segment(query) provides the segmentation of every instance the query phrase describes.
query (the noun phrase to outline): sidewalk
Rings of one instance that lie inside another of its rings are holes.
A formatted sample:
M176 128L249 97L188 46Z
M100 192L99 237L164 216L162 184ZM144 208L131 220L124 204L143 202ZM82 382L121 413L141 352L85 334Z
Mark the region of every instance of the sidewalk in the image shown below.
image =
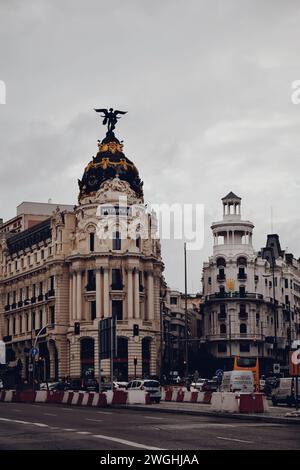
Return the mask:
M270 406L269 412L262 414L251 414L229 413L223 413L211 411L209 404L193 403L162 402L159 404L153 404L145 406L143 405L137 405L121 406L123 408L129 408L133 410L140 411L168 413L205 416L214 417L218 418L218 417L243 420L267 422L277 424L285 424L300 425L300 417L286 417L285 415L295 410L294 408ZM115 408L119 406L114 406Z

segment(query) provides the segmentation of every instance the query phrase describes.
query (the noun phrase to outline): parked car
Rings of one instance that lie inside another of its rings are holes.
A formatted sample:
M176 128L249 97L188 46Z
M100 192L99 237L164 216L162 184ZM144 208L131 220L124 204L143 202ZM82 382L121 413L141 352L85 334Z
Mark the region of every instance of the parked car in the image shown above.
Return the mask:
M228 371L224 372L221 385L221 391L226 392L241 392L254 393L254 376L252 371L240 370L238 371Z
M120 381L116 381L115 383L114 381L114 384L117 390L118 389L126 389L128 385L128 382L121 381L120 383Z
M203 389L204 385L208 382L208 379L200 378L196 381L198 382L192 382L192 387L193 387L200 391L204 391Z
M157 403L159 403L161 399L161 387L159 381L155 380L148 379L142 380L144 379L137 379L128 383L127 387L127 390L145 390L149 395L151 400Z
M44 382L39 384L39 390L44 391L51 391L57 389L59 382Z
M266 393L265 392L266 380L264 379L260 379L259 382L259 386L260 392Z
M218 389L218 381L216 377L212 377L214 378L208 380L204 383L202 387L202 391L207 391L216 392Z
M91 392L97 392L99 389L98 381L97 380L93 378L90 378L85 380L83 386L86 391Z
M279 379L278 377L273 376L265 378L265 382L264 393L269 397L271 397L274 389L275 389L278 383Z
M279 378L277 382L276 386L273 390L271 399L274 406L275 406L279 403L288 404L286 405L291 406L296 403L295 382L294 378ZM298 398L298 402L300 402L300 383L299 385Z

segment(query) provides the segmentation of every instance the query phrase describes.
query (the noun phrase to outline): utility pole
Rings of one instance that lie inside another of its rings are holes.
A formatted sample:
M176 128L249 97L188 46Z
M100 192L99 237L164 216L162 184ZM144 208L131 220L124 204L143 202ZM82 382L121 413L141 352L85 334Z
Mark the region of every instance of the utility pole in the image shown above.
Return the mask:
M187 298L187 267L186 246L186 241L184 244L184 265L185 285L185 376L187 379L188 375L189 368L188 347L188 319Z

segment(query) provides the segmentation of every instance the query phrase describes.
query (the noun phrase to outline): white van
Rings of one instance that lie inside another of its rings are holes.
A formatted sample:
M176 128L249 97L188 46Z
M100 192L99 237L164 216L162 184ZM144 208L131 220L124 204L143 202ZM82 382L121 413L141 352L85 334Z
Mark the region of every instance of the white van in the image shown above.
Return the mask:
M254 391L254 376L252 371L247 371L242 370L238 371L230 371L224 372L221 387L221 391L226 392L236 392L236 391L240 392L253 393Z
M294 378L279 378L277 382L276 386L273 390L272 397L272 402L275 407L279 403L283 403L289 405L287 406L292 406L295 402L295 393ZM298 400L300 403L300 381L298 378L298 383L299 387L298 392Z

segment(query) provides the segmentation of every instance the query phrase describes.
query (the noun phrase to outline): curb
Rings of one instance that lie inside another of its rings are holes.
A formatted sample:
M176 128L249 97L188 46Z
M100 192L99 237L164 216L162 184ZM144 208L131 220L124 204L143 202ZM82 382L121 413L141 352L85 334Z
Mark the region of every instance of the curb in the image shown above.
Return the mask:
M134 405L113 405L113 408L124 409L128 409L136 411L143 411L163 413L178 414L198 416L205 416L219 418L225 418L243 420L253 421L258 422L264 422L278 424L285 424L300 425L300 419L284 417L283 418L279 417L266 416L235 413L213 412L209 411L191 410L187 410L172 408L165 409L142 405L138 406Z

